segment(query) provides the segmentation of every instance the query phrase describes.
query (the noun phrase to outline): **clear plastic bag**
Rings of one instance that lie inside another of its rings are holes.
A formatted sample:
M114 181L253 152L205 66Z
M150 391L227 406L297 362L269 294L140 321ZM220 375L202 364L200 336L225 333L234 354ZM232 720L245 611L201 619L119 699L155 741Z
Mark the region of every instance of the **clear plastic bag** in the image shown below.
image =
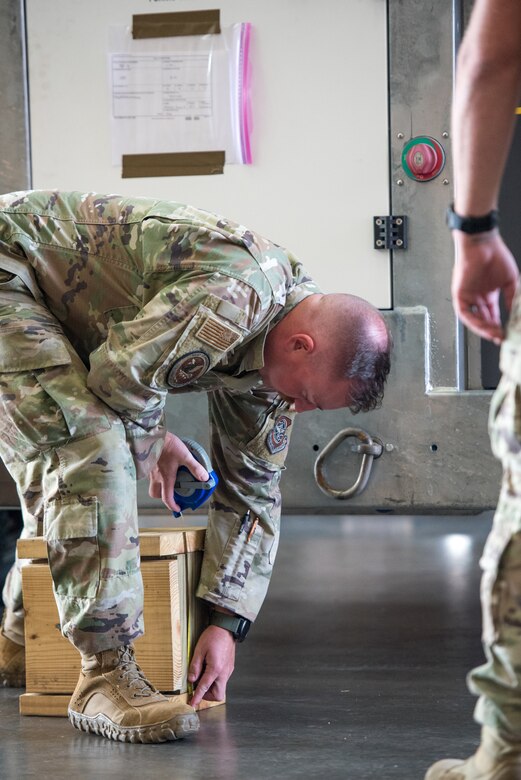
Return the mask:
M251 149L250 61L249 57L251 30L250 23L239 23L226 28L219 34L140 39L133 39L129 27L111 27L109 41L109 79L111 104L112 164L119 165L123 154L143 154L224 150L226 163L248 164L252 162Z

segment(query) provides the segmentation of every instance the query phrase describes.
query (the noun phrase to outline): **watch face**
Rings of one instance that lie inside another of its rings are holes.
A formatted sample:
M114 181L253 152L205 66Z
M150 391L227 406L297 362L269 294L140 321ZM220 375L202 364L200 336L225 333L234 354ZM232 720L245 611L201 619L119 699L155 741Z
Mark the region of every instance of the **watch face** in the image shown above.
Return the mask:
M240 642L244 640L251 626L251 622L247 619L241 618L239 624L235 633L235 636L238 642Z

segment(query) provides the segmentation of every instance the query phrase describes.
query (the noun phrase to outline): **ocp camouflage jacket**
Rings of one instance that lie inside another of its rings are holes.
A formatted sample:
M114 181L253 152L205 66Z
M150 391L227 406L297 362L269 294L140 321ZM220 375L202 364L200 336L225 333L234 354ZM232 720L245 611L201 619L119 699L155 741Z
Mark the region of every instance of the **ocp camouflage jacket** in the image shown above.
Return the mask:
M252 620L257 616L267 589L278 544L280 516L279 480L295 415L285 401L263 384L258 372L263 364L263 343L270 328L307 295L320 292L298 262L282 248L217 215L175 203L109 195L36 191L0 197L0 267L19 275L36 298L43 299L88 368L88 387L123 419L139 478L147 475L158 459L165 433L164 410L166 395L195 390L208 392L211 430L212 463L221 478L211 503L202 572L197 595Z

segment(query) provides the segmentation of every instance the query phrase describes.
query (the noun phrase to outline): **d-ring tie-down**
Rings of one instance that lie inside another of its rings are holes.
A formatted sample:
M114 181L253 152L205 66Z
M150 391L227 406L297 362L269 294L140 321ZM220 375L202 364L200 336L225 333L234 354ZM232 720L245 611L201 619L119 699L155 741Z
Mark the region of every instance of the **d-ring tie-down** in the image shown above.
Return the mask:
M315 461L314 470L315 479L318 486L325 494L338 499L347 499L359 494L365 489L369 478L374 458L378 458L382 454L383 448L382 442L377 438L358 428L346 428L336 434L324 448ZM349 489L341 490L332 487L327 480L324 473L324 463L327 458L340 444L345 438L357 438L359 443L352 446L352 451L362 455L360 471L355 483Z

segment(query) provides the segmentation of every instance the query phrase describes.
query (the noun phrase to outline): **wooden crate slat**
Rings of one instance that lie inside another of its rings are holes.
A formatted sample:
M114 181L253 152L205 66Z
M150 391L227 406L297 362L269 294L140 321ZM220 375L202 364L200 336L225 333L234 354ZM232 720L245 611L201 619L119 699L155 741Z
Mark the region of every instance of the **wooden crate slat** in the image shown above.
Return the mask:
M175 677L175 670L180 660L182 652L180 639L176 632L176 614L185 610L185 604L180 603L176 594L171 591L170 583L177 578L178 560L142 561L141 568L144 587L144 608L145 634L135 641L136 657L146 676L160 691L179 691Z
M22 570L25 615L26 641L26 691L33 692L72 693L78 680L81 661L78 651L60 633L59 618L52 587L52 579L48 565L44 563L26 565Z
M142 558L158 558L202 550L204 546L205 527L194 527L187 529L173 529L165 528L140 530L140 553ZM20 559L47 559L47 548L44 536L25 539L20 539L17 544L17 552Z

